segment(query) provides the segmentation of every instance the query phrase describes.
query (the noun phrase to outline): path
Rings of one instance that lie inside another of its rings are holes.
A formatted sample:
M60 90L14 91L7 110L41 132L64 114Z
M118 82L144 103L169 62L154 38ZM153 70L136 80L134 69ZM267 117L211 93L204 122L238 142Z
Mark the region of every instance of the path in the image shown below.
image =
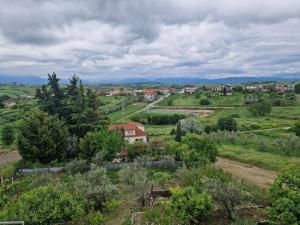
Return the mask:
M0 154L0 167L3 166L4 166L11 162L16 161L20 159L21 159L21 158L17 151L12 151L12 152Z
M275 128L271 128L261 129L255 130L243 131L238 132L240 133L244 133L259 132L271 131L278 130L288 130L292 128L290 127L279 127Z
M215 166L222 169L227 172L231 173L232 175L242 179L247 183L252 184L258 187L262 188L266 188L270 187L273 183L273 182L277 175L277 173L273 171L261 168L247 164L236 161L218 157Z
M165 95L162 96L162 97L155 101L147 105L143 108L134 112L123 117L117 120L120 121L126 118L130 117L135 114L146 111L148 111L156 104L163 100L165 98L169 96L169 94Z

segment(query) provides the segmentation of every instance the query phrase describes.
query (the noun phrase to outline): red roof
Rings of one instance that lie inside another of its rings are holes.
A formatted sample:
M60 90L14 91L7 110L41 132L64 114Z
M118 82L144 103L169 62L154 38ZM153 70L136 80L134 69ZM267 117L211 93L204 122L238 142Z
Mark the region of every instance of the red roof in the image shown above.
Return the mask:
M112 124L107 127L111 130L122 131L135 130L135 135L128 135L128 137L143 136L147 136L145 132L139 128L137 127L139 126L143 127L144 125L140 123L136 122L129 122L126 124Z

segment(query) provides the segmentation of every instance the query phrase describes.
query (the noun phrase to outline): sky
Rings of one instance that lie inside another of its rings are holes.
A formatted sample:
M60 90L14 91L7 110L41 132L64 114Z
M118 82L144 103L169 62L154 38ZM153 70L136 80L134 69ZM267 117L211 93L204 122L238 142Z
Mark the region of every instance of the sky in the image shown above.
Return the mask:
M83 0L0 0L0 75L33 75L44 76L55 71L60 77L65 78L75 74L86 80L120 80L130 78L184 77L215 78L239 76L267 76L284 74L286 75L300 73L300 0Z

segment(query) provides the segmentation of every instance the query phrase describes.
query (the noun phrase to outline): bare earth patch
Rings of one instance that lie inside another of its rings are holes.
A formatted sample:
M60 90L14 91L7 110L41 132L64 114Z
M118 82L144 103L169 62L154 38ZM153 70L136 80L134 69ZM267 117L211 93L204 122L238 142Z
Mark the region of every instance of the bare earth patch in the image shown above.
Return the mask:
M10 163L11 162L16 161L20 159L21 159L21 157L18 153L17 151L12 151L12 152L0 154L0 167L3 166L4 166Z
M258 187L263 188L269 188L273 183L277 175L277 173L273 171L246 164L236 161L217 157L219 158L215 164L216 167L222 169L227 172L231 173L232 175L244 180L247 183L252 184Z

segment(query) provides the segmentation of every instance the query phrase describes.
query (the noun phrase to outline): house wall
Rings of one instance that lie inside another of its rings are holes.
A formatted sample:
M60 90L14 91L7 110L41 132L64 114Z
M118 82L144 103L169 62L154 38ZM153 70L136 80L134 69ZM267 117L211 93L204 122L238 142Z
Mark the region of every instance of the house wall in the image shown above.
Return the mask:
M129 144L131 144L135 142L136 141L140 141L147 142L147 137L145 136L138 136L134 137L125 137L125 140L128 141Z

